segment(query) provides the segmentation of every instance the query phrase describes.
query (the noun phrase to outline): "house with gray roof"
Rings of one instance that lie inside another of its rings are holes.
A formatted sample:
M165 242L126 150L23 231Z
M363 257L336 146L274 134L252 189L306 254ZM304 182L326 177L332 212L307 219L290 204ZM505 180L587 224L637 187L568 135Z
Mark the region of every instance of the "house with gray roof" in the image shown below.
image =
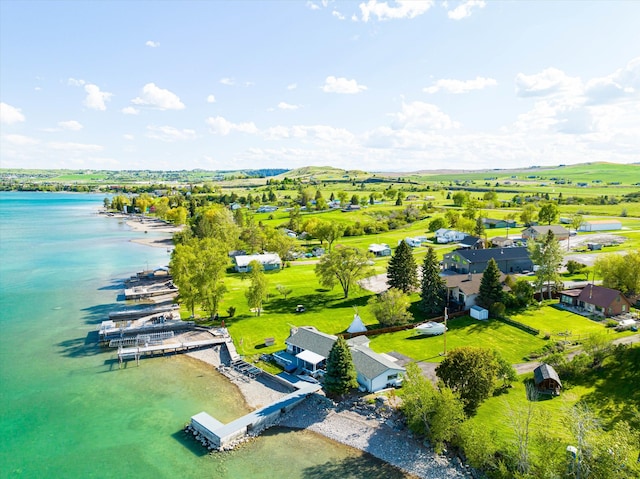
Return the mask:
M358 383L369 392L374 392L387 387L397 387L401 385L403 376L406 370L395 362L392 357L374 352L368 347L369 341L365 336L356 336L348 341L357 375ZM338 337L324 333L311 326L304 326L297 328L292 328L289 336L285 341L287 354L294 359L296 365L301 369L311 374L315 375L326 367L326 358Z
M559 395L562 385L559 376L553 367L543 362L541 365L534 369L534 383L539 392L548 394Z
M511 248L502 248L457 250L445 254L443 258L443 269L452 271L463 274L484 272L490 259L493 258L502 272L506 274L517 273L533 270L533 265L527 247L513 247Z
M554 233L555 239L560 240L564 240L568 239L569 235L569 231L561 225L544 225L540 226L531 226L523 230L521 235L524 240L532 239L538 241L542 241L548 233L550 231Z

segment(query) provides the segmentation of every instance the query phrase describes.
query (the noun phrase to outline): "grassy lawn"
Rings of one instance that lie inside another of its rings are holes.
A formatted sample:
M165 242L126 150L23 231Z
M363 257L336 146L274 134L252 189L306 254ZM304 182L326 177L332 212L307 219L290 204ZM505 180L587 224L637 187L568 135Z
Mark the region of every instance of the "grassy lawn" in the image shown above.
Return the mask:
M640 382L640 370L636 367L640 359L640 346L636 345L618 356L618 360L607 359L603 368L587 374L581 380L573 382L563 380L563 389L560 396L552 398L543 396L535 403L534 409L540 420L544 420L546 434L563 441L565 448L570 439L561 420L564 413L577 402L584 401L600 418L604 427L608 428L620 420L626 420L637 426L637 406L640 402L640 390L637 386ZM514 439L508 411L525 407L527 403L524 382L534 376L530 373L521 376L508 392L490 398L481 405L476 415L469 420L497 434L497 440L503 445Z
M545 304L540 309L533 307L516 314L510 314L509 317L514 320L535 328L540 330L542 335L549 333L552 335L569 332L574 336L583 336L595 333L610 333L613 340L621 335L610 328L606 328L603 322L597 322L574 313L555 307L555 302Z
M446 337L448 351L457 347L468 346L479 346L496 349L506 359L512 363L521 363L528 354L542 347L547 342L540 337L537 337L511 326L496 320L479 321L467 316L448 321L448 331ZM443 336L430 337L417 335L414 330L408 330L372 337L371 348L378 352L385 352L395 351L410 357L417 361L440 362L443 357L439 355L443 350Z

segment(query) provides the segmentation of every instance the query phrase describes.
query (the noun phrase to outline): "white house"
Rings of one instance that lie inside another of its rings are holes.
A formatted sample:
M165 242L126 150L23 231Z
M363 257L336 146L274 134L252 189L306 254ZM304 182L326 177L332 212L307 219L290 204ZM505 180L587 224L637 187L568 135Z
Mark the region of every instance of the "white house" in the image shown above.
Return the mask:
M365 336L358 336L347 341L351 350L354 366L357 372L358 383L369 392L374 392L389 387L397 387L402 384L405 368L396 363L393 357L375 352L368 347L369 341ZM307 371L313 375L324 369L328 355L337 337L323 333L310 326L292 328L290 335L285 341L286 351L274 354L274 358L284 364L295 364L299 368Z
M421 246L422 242L421 240L417 238L408 237L403 240L399 240L398 243L399 244L403 241L407 243L408 246L413 247L417 247Z
M368 249L368 251L372 253L376 256L390 256L392 252L390 246L387 244L371 244Z
M282 264L282 261L277 253L262 253L264 254L242 255L238 255L233 258L235 263L235 270L242 273L251 271L249 265L252 261L258 261L263 267L265 271L280 269Z
M256 212L261 213L266 213L275 212L278 208L277 206L265 205L261 205L256 211Z
M437 243L444 244L454 242L458 242L464 239L467 235L467 234L459 231L442 228L437 230L436 230L435 234Z
M622 226L621 222L617 220L593 220L591 221L585 221L579 226L578 231L587 232L599 231L612 230L621 230Z

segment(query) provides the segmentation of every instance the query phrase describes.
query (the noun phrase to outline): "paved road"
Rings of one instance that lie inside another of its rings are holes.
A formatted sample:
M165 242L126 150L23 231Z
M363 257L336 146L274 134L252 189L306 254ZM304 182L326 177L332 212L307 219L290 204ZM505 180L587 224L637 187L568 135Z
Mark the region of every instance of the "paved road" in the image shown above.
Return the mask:
M516 370L518 374L522 374L531 372L542 363L535 361L533 362L521 363L513 365ZM640 342L640 334L635 334L637 335L628 336L614 340L612 343L615 345L622 344L632 344ZM578 348L568 353L567 358L571 359L578 354L582 352L582 348Z
M421 369L424 376L431 380L435 384L437 380L435 371L439 363L421 361L417 363ZM535 361L516 364L513 365L519 375L531 372L542 363ZM614 345L623 344L631 344L640 342L640 334L637 334L621 338L612 341ZM579 348L568 353L569 360L582 351L583 349Z

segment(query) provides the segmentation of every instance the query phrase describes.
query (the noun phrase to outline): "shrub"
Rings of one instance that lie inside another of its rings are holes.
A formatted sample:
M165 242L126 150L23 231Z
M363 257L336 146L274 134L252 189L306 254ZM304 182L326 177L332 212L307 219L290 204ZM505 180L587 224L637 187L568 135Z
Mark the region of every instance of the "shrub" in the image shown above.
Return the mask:
M236 308L234 306L230 306L227 310L227 312L230 318L233 318L236 312Z
M616 321L612 319L608 319L605 324L605 327L610 328L614 328L619 325L618 324L617 321Z
M505 316L506 308L505 304L501 302L494 302L490 308L491 316L501 318Z

